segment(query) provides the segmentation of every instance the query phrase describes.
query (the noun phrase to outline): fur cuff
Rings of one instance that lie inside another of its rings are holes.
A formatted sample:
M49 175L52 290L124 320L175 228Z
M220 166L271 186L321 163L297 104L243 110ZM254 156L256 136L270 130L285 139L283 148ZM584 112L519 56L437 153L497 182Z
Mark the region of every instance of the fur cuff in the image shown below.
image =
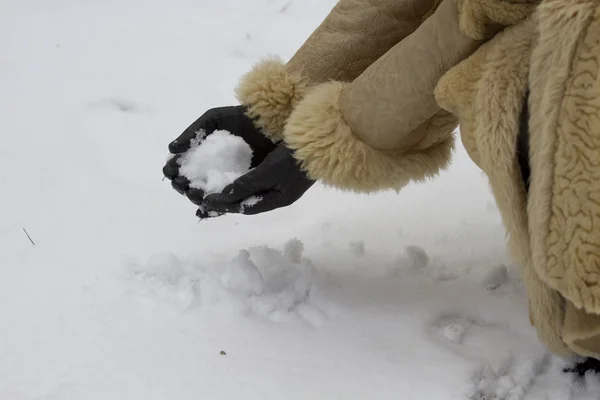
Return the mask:
M489 38L497 33L504 27L516 24L528 18L533 12L541 0L456 0L459 12L459 25L464 34L476 40L481 40Z
M371 192L392 188L398 190L412 180L421 181L434 176L449 164L454 142L452 134L441 142L423 150L411 152L401 151L377 150L364 143L355 135L344 119L338 101L345 84L337 81L318 85L308 93L303 101L298 104L288 121L284 133L284 139L288 146L295 151L295 155L311 178L340 189L361 192Z
M288 118L295 106L302 98L310 82L299 73L288 71L283 62L277 59L266 59L257 64L250 72L243 76L236 90L236 96L241 103L247 107L247 115L254 120L256 125L263 130L266 136L275 142L281 140L283 129Z

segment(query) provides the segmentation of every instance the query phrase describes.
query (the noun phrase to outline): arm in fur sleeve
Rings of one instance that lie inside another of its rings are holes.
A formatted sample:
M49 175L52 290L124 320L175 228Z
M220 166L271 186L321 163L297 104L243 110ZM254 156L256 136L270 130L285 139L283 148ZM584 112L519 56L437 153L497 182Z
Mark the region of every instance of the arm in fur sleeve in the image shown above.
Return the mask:
M434 89L440 78L451 68L472 54L482 43L478 35L472 35L459 15L469 10L481 20L487 22L488 10L482 5L490 3L496 9L501 8L503 0L467 0L461 1L443 0L435 12L412 33L388 51L351 82L334 81L321 84L309 91L290 116L284 131L284 139L311 178L341 189L364 192L401 188L411 181L421 181L434 176L449 163L453 146L453 132L458 124L457 118L439 107L434 96ZM510 11L515 0L510 0L504 10Z
M289 119L284 132L284 139L312 178L341 189L368 192L392 188L399 189L412 180L421 180L434 175L448 163L453 145L452 131L457 127L457 119L439 108L433 94L436 83L445 72L476 50L481 43L465 35L460 31L455 0L444 0L436 11L414 32L392 48L352 82L326 82L312 89L296 107Z
M303 97L309 87L332 80L352 81L390 48L413 32L435 9L441 0L340 0L327 17L287 63L274 59L267 59L260 62L242 78L236 92L238 100L247 107L248 114L265 133L275 141L279 141L286 121L295 106Z

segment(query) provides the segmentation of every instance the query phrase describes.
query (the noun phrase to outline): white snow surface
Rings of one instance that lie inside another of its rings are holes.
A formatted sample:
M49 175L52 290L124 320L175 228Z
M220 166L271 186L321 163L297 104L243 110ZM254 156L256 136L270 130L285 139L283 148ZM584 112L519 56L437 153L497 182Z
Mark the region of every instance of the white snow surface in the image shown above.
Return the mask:
M223 130L213 132L183 154L178 161L180 165L180 174L188 178L190 182L190 187L201 189L207 194L221 192L225 187L250 169L253 152L249 145L240 137Z
M566 362L546 353L528 322L526 298L515 267L507 255L504 231L485 179L459 147L451 168L434 181L372 196L343 193L316 185L295 205L256 216L230 215L197 223L194 206L161 179L166 145L208 108L236 104L233 92L238 80L260 57L277 53L287 60L334 6L336 0L199 0L105 0L4 0L0 14L0 118L2 122L0 166L0 400L385 399L485 400L599 399L600 381L591 375L580 381L560 372Z

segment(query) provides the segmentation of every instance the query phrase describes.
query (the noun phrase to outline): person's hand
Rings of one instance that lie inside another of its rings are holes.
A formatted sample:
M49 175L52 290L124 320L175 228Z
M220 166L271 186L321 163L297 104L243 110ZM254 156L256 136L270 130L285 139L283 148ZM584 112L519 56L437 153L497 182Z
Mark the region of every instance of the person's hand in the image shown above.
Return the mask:
M201 143L207 136L218 130L225 130L234 135L241 137L251 148L253 152L251 168L261 164L265 159L277 146L260 131L246 114L243 106L232 106L211 109L206 112L186 129L179 137L169 144L169 152L174 155L163 168L163 175L170 180L173 188L179 193L187 196L191 202L197 205L201 205L205 195L201 189L190 188L190 181L179 173L180 167L178 161L182 154Z
M229 185L219 194L210 194L206 196L197 213L197 217L204 218L221 215L227 213L237 213L251 215L261 213L290 205L300 198L314 183L301 168L291 151L285 145L281 144L265 158L263 162L254 169L243 175Z

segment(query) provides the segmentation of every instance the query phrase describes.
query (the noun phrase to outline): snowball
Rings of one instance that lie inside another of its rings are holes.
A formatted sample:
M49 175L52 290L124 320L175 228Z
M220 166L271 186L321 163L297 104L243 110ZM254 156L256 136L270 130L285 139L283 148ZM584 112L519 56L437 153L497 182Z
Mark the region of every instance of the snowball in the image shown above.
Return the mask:
M249 252L245 250L241 250L236 258L232 260L226 273L222 276L221 280L224 286L237 293L245 296L260 295L264 289L264 280L262 275L254 263L250 258Z
M446 339L452 342L459 342L461 341L465 331L465 329L462 325L458 324L448 324L444 329L444 335Z
M190 187L200 189L207 193L217 193L222 191L225 187L250 169L252 154L252 149L243 139L226 131L215 131L197 146L191 148L179 159L180 169L180 174L190 180Z

